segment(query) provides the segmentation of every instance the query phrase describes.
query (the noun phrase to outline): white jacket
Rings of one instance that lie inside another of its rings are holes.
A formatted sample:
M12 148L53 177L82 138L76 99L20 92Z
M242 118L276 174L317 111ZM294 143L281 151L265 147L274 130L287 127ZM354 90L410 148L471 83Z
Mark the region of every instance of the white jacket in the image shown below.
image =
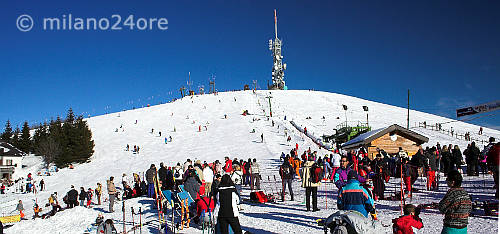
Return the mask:
M213 183L213 180L214 174L211 168L207 166L203 170L204 179L206 183Z
M340 163L341 157L339 154L335 153L334 153L332 157L333 168L334 167L340 167Z
M234 171L231 176L231 178L235 185L241 185L242 183L242 178L243 174L242 171Z

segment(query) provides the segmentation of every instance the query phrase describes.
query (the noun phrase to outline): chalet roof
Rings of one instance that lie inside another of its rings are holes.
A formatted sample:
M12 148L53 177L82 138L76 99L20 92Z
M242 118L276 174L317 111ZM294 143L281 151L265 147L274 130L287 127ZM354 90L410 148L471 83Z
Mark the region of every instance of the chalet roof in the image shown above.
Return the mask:
M0 157L2 156L17 157L21 157L26 153L24 153L15 147L11 145L11 144L4 141L0 140Z
M341 145L343 149L349 149L363 146L384 135L388 133L395 133L406 138L414 141L418 144L422 144L428 141L430 139L413 131L407 129L396 124L394 124L387 127L374 130L364 133L353 139Z

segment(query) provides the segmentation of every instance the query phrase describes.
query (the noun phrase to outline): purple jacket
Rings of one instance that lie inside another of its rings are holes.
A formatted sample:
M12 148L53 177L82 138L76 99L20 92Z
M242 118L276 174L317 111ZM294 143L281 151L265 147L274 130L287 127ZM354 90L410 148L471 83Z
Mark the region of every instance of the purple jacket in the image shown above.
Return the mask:
M335 172L334 178L335 184L339 190L347 184L347 176L349 172L349 171L353 170L349 167L345 168L339 167ZM361 183L365 183L366 181L366 179L365 178L358 175L358 181Z

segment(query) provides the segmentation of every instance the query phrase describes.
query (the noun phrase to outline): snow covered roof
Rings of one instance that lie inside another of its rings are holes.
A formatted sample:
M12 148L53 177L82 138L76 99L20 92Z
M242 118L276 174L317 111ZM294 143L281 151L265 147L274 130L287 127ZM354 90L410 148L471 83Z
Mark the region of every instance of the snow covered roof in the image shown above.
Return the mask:
M430 139L413 131L407 129L396 124L392 125L387 127L374 130L361 134L357 137L343 144L342 143L342 148L347 149L359 147L368 143L386 134L395 132L399 135L403 136L414 141L419 144L422 144L428 141Z
M24 154L24 153L9 143L0 140L0 156L18 157L22 157Z

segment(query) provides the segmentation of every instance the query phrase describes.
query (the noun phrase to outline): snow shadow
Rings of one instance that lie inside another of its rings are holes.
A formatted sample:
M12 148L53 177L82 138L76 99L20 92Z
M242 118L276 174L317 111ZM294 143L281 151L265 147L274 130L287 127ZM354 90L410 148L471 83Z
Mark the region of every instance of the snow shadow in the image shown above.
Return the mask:
M271 211L273 212L259 213L243 213L247 216L260 219L265 219L292 224L316 229L317 230L322 230L322 228L316 225L311 224L315 221L315 219L318 217L314 217L297 214L278 212L277 212Z

